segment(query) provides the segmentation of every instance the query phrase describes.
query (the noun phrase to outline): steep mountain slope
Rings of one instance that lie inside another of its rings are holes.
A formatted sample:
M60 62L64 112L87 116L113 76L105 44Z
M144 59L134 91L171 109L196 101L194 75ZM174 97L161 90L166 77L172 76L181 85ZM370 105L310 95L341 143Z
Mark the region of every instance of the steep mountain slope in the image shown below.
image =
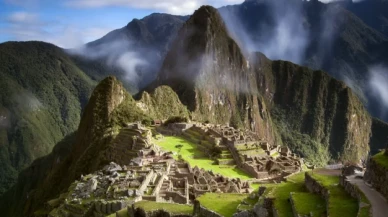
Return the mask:
M341 4L350 11L351 11L363 20L367 24L373 28L379 31L388 37L388 1L384 0L369 0L367 1L363 1L356 3L352 1L346 2L345 3L339 2Z
M94 84L69 58L61 49L53 45L40 42L27 42L23 43L9 42L0 44L0 158L0 195L6 191L16 180L18 173L36 159L49 153L57 142L77 128L80 118L81 110L87 101Z
M272 59L280 59L292 61L316 69L326 70L331 76L348 83L366 103L375 116L380 116L381 112L376 112L371 108L376 107L383 108L382 104L372 101L372 96L368 94L369 68L374 65L386 63L386 59L381 58L387 49L387 37L380 32L364 23L360 18L339 4L325 4L318 1L301 1L297 0L289 1L247 0L243 4L219 8L221 13L234 39L246 50L262 52ZM369 16L378 19L378 14L369 13ZM366 102L370 99L369 104Z
M187 105L192 114L194 120L215 122L225 124L229 123L235 126L245 127L257 132L259 136L273 144L277 140L276 133L269 114L263 99L259 93L255 75L249 72L249 62L246 61L237 44L229 37L224 24L216 9L208 6L203 6L195 12L191 18L186 22L179 32L176 41L174 42L170 51L167 55L157 79L154 85L169 85L178 95L183 104Z
M30 216L40 208L43 208L44 202L58 195L64 190L77 178L83 174L87 174L98 169L102 166L112 161L118 162L120 164L127 162L129 157L122 152L119 152L119 130L128 123L138 121L149 120L152 118L158 118L165 119L171 116L175 116L179 115L184 116L188 115L186 108L180 103L177 96L172 90L167 87L161 87L156 89L154 94L143 93L148 98L135 101L126 91L121 82L113 77L108 77L99 83L95 89L86 107L77 132L67 137L56 146L51 154L35 161L30 167L23 171L19 177L17 185L5 194L0 200L0 212L6 216ZM151 102L158 102L160 92L168 93L163 99L166 104L171 105L169 110L160 111L155 116L151 113L145 113L140 105L145 105L151 110L155 111L158 108L153 108Z
M110 75L114 75L124 82L125 87L131 91L131 93L135 93L153 80L169 48L171 43L182 24L187 20L188 16L177 16L165 14L154 13L140 20L136 19L132 20L128 25L120 29L115 30L109 33L100 39L87 44L82 49L70 50L74 61L91 77L100 80Z
M177 93L183 104L187 105L190 110L194 119L219 123L228 123L256 131L261 137L276 145L283 143L291 147L312 161L317 156L325 156L324 160L320 158L316 163L326 163L330 158L330 154L335 159L341 159L347 161L357 161L365 155L365 151L369 150L368 144L370 135L371 119L358 97L343 83L332 78L322 71L316 71L287 62L281 61L271 61L259 54L251 55L247 60L237 45L228 35L226 28L216 9L209 7L201 7L186 23L178 34L178 40L173 45L171 50L167 55L164 63L156 82L156 86L161 84L171 86ZM277 129L281 134L283 141L279 140ZM271 118L275 118L275 124Z
M289 62L281 61L270 61L262 55L259 54L251 58L256 62L255 70L258 74L261 91L265 94L267 100L272 102L273 106L271 110L271 114L282 136L283 142L312 161L328 160L330 154L332 159L340 159L346 162L356 162L360 159L366 156L369 146L369 139L371 135L371 118L358 97L344 83L334 79L322 71L315 71L308 68L299 66Z

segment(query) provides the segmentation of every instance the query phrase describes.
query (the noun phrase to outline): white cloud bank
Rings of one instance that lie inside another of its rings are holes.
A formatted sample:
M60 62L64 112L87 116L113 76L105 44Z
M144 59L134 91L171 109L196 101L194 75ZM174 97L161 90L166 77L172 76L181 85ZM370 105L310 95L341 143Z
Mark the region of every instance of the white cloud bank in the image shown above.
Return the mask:
M191 14L202 5L211 5L215 7L225 6L223 5L239 4L245 1L243 0L184 0L186 1L178 0L163 0L165 1L145 0L140 1L138 0L67 0L64 5L77 8L98 8L103 7L116 6L132 8L145 9L154 10L160 12L164 12L176 15L187 15Z

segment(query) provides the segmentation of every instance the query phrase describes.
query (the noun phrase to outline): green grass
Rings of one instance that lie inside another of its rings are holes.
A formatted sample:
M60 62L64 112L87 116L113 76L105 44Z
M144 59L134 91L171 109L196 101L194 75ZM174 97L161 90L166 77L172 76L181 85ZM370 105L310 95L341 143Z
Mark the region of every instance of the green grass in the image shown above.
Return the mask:
M274 186L273 192L269 195L275 199L274 205L278 212L279 217L293 217L293 214L291 205L289 202L290 193L293 192L307 192L307 191L304 185L304 173L299 173L289 178L287 182L284 182Z
M388 156L385 155L384 152L381 152L379 153L374 156L373 155L373 160L374 160L379 164L383 166L384 168L388 169Z
M178 204L168 203L159 203L151 201L141 201L136 203L135 202L135 207L140 207L144 209L145 211L149 211L164 210L172 214L192 214L193 212L193 207L189 205Z
M308 215L311 211L313 214L313 216L321 217L325 216L326 209L325 200L319 196L320 195L304 192L298 192L292 194L292 199L293 199L296 211L299 215Z
M198 198L198 200L201 204L203 206L225 217L232 217L233 214L237 211L237 207L241 202L242 200L246 199L247 195L245 194L222 194L210 193L206 193Z
M245 180L253 178L247 174L243 171L237 168L236 166L218 165L215 164L214 161L204 156L204 154L195 147L198 146L194 144L181 137L166 136L160 140L154 140L153 142L158 145L162 147L166 151L179 152L184 160L189 163L192 167L197 166L200 168L203 168L207 170L211 170L215 173L218 173L222 175L227 177L238 178ZM180 150L174 146L180 144L184 146Z
M126 208L124 209L123 209L119 211L118 212L118 216L121 217L129 217L127 210L127 208ZM106 216L109 217L116 217L116 213L113 213L113 214Z
M316 180L326 188L330 191L329 208L328 212L329 212L330 217L357 216L358 210L358 203L357 199L351 197L339 184L339 177L335 176L326 176L314 173L312 174L310 173L315 180Z

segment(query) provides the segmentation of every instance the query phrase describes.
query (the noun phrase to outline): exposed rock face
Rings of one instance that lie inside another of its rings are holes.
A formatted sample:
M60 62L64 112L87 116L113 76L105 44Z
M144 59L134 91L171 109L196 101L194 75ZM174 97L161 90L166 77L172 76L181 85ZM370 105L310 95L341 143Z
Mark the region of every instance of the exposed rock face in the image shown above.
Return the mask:
M249 64L242 54L240 49L236 43L229 37L224 24L216 9L209 6L203 6L195 12L178 33L177 40L174 42L170 51L167 55L165 61L155 84L158 85L169 85L178 95L183 104L187 105L192 114L193 119L203 121L209 121L223 124L230 123L236 126L249 128L258 133L260 137L266 139L272 144L276 139L275 133L270 116L263 99L258 90L255 75L249 72Z

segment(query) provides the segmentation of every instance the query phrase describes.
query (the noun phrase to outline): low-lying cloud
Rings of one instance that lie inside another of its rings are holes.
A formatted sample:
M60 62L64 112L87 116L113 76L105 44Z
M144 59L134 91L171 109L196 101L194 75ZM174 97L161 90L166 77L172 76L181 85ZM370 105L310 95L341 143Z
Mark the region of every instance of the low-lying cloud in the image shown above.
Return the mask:
M387 116L388 106L388 68L381 65L378 65L374 66L369 69L370 77L368 83L368 87L371 92L372 96L376 99L370 106L378 107L380 108L372 108L375 110L379 112L380 114L380 118L383 118Z
M263 20L259 20L256 29L248 29L239 17L239 11L231 10L227 8L221 9L221 14L226 24L228 29L232 36L243 48L246 53L257 51L262 52L271 59L282 59L292 61L296 63L300 63L303 61L307 47L309 43L309 31L304 27L304 23L302 5L303 1L291 1L279 0L277 1L265 1L257 3L259 4L263 4L265 9L271 11L268 13L270 22L264 22Z
M148 73L148 70L151 66L150 62L152 59L151 57L147 57L146 53L150 53L152 51L148 51L141 52L135 51L134 44L127 40L117 40L95 45L89 45L80 47L76 49L69 50L69 52L73 54L82 56L88 59L95 60L104 61L108 66L122 70L124 73L121 78L125 80L125 82L129 83L133 86L135 86L142 82L142 79L146 76L148 76L143 73Z
M188 0L184 1L180 0L173 0L155 1L147 0L143 1L133 0L69 0L65 2L65 5L72 7L79 8L99 8L112 6L123 7L135 8L142 9L154 10L158 12L164 12L176 15L187 15L191 14L202 5L211 5L215 7L219 7L224 5L233 4L238 4L243 2L245 0Z

